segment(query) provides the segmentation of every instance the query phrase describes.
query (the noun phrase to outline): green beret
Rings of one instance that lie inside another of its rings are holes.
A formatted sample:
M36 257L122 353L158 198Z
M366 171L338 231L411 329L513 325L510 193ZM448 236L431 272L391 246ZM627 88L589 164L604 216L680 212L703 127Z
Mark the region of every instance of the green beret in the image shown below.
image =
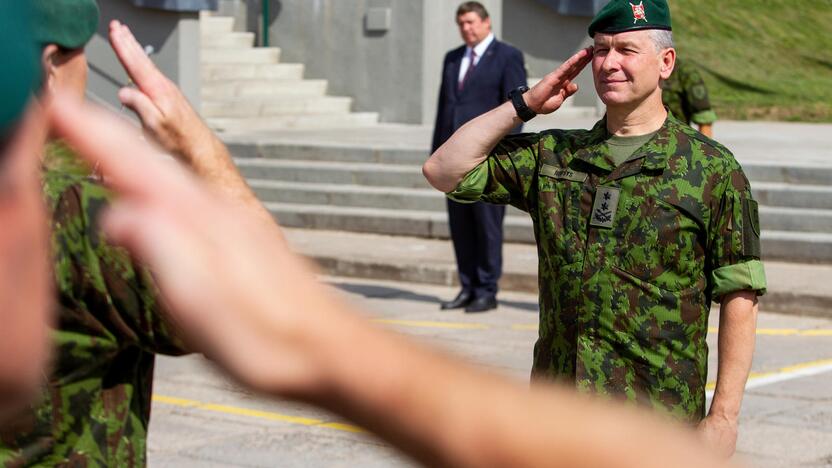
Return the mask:
M55 44L67 49L82 49L95 33L97 29L99 18L99 10L96 0L29 0L32 4L34 20L34 33L36 41L42 46L49 44Z
M32 38L31 24L28 1L0 1L0 66L4 70L0 75L0 135L5 137L6 133L21 116L33 91L40 87L40 69L37 46Z
M670 11L666 0L638 0L638 4L635 0L612 0L595 16L588 29L589 36L593 37L598 32L611 34L629 31L649 29L655 29L672 30Z

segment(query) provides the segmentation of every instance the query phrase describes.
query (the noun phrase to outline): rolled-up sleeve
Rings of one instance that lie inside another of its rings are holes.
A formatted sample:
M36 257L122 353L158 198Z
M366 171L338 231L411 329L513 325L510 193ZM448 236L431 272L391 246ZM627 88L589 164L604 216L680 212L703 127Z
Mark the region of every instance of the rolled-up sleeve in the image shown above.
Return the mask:
M748 182L741 170L737 169L730 177L731 181L720 199L719 206L712 226L710 256L710 278L712 297L718 301L726 294L739 291L754 291L759 295L765 294L767 286L764 267L761 261L760 226L757 202L753 198Z

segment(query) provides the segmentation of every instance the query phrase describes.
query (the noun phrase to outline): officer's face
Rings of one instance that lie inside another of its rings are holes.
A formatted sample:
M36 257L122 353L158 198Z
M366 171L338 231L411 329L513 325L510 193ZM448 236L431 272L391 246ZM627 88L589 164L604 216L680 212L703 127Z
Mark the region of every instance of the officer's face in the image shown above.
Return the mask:
M649 31L632 31L616 34L605 34L599 33L595 35L594 53L592 63L593 74L596 90L602 101L608 106L626 106L642 102L653 93L660 92L659 83L661 79L666 79L669 74L665 58L667 51L657 51Z
M457 22L461 37L467 46L473 47L486 38L491 31L491 25L490 18L483 19L475 12L470 12L457 17Z

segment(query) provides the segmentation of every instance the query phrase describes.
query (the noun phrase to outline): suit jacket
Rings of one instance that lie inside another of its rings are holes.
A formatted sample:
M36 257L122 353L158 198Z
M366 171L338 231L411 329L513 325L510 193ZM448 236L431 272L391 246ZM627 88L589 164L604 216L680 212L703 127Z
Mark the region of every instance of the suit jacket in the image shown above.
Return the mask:
M470 120L498 106L507 100L509 91L527 83L527 79L522 52L511 46L495 39L489 46L468 78L462 91L458 91L458 77L460 68L466 49L464 45L447 53L444 59L442 81L432 144L432 152L444 143L457 129ZM514 130L519 133L522 126Z

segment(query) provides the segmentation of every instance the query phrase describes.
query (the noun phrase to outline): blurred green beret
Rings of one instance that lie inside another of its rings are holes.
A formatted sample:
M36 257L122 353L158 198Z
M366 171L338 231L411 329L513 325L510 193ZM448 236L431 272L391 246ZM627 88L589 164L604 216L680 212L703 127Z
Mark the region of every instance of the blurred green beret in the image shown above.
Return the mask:
M612 0L595 16L588 29L589 36L593 37L598 32L611 34L629 31L649 29L655 29L672 30L670 10L666 0L639 0L636 4L636 0Z
M38 61L39 54L36 44L32 37L29 2L17 0L5 0L0 3L0 66L4 70L0 75L0 133L4 138L6 133L20 117L34 91L40 87L40 65Z
M78 49L84 47L96 32L99 19L99 10L96 0L27 0L31 2L34 21L34 32L35 40L42 46L49 44L55 44L67 49Z

